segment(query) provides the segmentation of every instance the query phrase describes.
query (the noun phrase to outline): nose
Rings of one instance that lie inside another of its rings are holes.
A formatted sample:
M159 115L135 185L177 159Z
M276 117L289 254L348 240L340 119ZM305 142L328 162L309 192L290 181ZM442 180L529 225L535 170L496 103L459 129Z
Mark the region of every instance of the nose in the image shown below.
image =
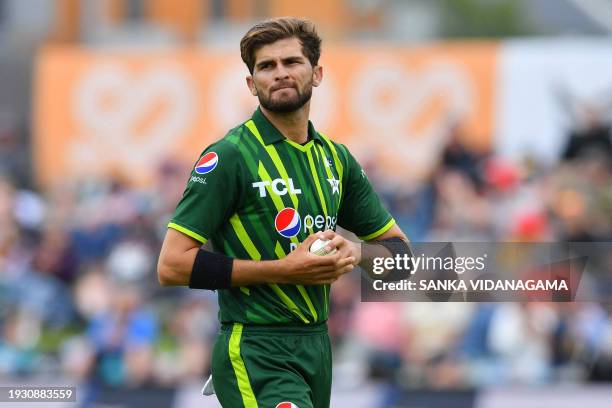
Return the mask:
M277 67L275 74L276 74L275 77L277 80L281 79L285 79L289 77L289 75L288 71L283 64L278 64Z

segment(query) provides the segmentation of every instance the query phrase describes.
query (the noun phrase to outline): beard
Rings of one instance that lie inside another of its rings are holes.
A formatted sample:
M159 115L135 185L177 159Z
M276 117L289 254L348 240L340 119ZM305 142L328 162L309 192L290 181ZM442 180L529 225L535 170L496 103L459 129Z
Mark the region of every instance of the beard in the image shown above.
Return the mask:
M312 93L312 83L308 83L302 91L294 87L296 94L290 97L277 100L273 100L271 95L265 96L260 92L258 92L258 99L261 106L267 110L276 113L291 113L301 108L311 99Z

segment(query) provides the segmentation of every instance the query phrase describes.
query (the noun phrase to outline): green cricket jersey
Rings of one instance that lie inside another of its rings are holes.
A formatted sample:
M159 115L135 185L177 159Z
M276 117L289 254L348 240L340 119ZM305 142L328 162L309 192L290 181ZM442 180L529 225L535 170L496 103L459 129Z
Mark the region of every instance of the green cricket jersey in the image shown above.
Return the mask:
M214 250L238 259L270 260L283 258L310 234L339 226L351 231L364 240L375 238L391 228L395 222L381 203L360 166L345 146L334 142L317 132L309 121L309 140L304 146L288 140L269 122L259 108L250 120L233 129L222 139L211 145L203 152L195 166L183 195L168 226L204 243L211 240ZM220 310L220 321L259 324L278 324L291 323L314 324L327 320L328 314L330 285L311 286L266 284L218 291Z

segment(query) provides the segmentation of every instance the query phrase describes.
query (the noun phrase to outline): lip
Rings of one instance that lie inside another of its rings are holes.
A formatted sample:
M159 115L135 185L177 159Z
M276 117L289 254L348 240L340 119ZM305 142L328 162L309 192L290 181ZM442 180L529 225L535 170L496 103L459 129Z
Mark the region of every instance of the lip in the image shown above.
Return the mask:
M289 89L293 89L296 87L292 86L283 86L279 87L276 87L272 89L272 92L279 91L277 90Z

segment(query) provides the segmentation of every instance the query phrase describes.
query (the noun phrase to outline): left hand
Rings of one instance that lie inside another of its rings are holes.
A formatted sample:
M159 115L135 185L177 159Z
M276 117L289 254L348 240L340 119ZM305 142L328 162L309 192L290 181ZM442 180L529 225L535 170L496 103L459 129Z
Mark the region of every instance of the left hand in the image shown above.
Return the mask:
M327 230L320 233L324 239L331 240L327 245L328 247L337 249L341 256L341 258L352 256L355 260L353 264L356 266L360 263L361 259L361 244L346 239L342 236L332 230Z

